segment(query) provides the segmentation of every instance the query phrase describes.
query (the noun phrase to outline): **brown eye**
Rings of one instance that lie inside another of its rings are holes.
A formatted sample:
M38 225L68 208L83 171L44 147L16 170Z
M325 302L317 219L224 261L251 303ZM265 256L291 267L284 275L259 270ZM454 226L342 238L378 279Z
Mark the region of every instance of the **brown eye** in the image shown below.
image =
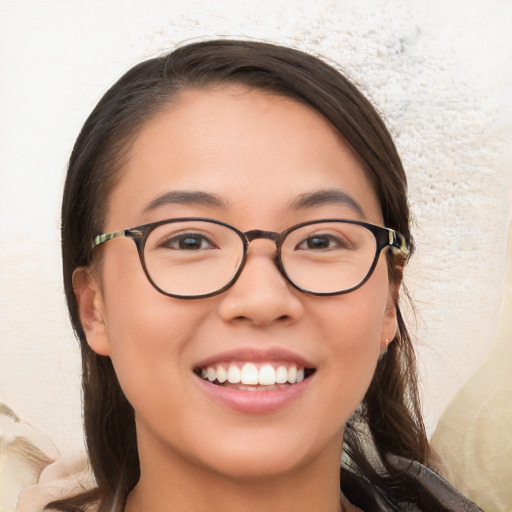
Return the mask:
M348 249L349 245L345 239L331 235L315 234L304 239L301 243L297 244L296 249L301 250L317 250L340 249Z
M215 248L215 245L204 235L197 233L192 233L180 233L166 239L161 245L162 248L167 248L177 250L188 250L192 251L210 249Z

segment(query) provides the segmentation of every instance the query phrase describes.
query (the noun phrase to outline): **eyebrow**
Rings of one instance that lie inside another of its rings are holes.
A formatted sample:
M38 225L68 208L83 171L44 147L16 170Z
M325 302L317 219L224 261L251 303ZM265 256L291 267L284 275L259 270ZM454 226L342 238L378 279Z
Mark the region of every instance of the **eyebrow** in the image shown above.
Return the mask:
M325 189L309 193L305 193L300 195L291 203L290 208L295 210L306 209L326 205L340 205L348 207L361 217L366 218L365 212L358 202L348 194L338 189Z
M143 212L148 213L160 207L172 204L188 205L205 206L217 208L228 209L228 205L218 195L201 191L170 191L155 198L144 208Z
M142 210L146 214L160 207L173 204L204 206L228 210L228 205L221 197L216 194L200 191L169 191L155 198ZM364 211L357 201L348 194L338 189L326 189L309 193L305 193L300 195L290 204L289 209L296 210L306 209L331 204L346 206L352 210L362 218L366 218Z

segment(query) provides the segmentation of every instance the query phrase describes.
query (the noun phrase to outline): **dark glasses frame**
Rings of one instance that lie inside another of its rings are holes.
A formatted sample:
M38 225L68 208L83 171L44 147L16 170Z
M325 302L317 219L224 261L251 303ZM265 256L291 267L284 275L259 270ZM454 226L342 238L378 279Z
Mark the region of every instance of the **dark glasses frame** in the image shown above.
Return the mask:
M220 294L232 286L237 280L244 268L246 262L250 242L257 239L267 239L273 241L276 246L276 253L274 259L276 266L285 279L296 289L306 294L318 296L329 296L345 294L362 287L371 276L377 264L380 254L385 248L390 247L393 254L401 253L406 258L409 254L409 248L404 236L391 228L360 221L334 218L321 219L303 222L290 227L280 233L262 230L252 230L244 232L229 224L215 219L196 217L183 217L164 220L146 224L123 230L100 234L95 237L92 245L93 249L110 240L121 237L125 237L133 239L136 245L140 261L144 272L149 281L156 290L167 296L183 299L194 299L211 297ZM227 284L215 291L198 295L182 295L171 293L161 288L154 282L147 269L145 261L144 252L146 241L152 231L161 225L189 221L200 221L220 225L230 229L238 235L243 243L243 253L238 270ZM286 237L294 231L302 227L326 222L335 223L343 223L362 226L374 235L376 242L376 250L373 261L365 277L356 285L348 289L332 292L314 292L298 286L288 275L283 265L281 257L281 248Z

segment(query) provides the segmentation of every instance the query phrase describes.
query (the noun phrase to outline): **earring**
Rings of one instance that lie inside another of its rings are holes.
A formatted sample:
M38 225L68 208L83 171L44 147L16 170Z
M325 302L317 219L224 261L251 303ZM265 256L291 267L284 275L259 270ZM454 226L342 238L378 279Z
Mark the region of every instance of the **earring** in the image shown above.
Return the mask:
M389 344L389 339L387 338L386 337L385 342L386 346L385 346L384 350L379 353L378 361L380 361L384 358L387 353Z

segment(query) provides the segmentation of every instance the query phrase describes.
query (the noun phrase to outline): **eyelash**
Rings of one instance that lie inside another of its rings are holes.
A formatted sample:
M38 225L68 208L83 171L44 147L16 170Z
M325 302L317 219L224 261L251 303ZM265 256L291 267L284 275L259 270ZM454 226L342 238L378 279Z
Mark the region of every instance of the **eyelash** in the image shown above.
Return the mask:
M216 248L216 246L204 235L197 233L188 233L180 233L174 234L166 238L159 246L163 248L169 248L177 250L186 250L191 248L196 249ZM180 243L185 241L188 239L199 240L200 246L198 247L194 245L190 246L187 248L179 247ZM207 243L208 247L203 247L203 242Z
M349 242L345 239L331 235L327 234L314 234L307 237L299 244L295 247L300 248L304 244L316 238L325 240L329 243L329 247L321 247L318 249L329 249L335 247L350 248ZM313 250L313 248L308 247L305 249ZM336 242L332 245L331 242Z

